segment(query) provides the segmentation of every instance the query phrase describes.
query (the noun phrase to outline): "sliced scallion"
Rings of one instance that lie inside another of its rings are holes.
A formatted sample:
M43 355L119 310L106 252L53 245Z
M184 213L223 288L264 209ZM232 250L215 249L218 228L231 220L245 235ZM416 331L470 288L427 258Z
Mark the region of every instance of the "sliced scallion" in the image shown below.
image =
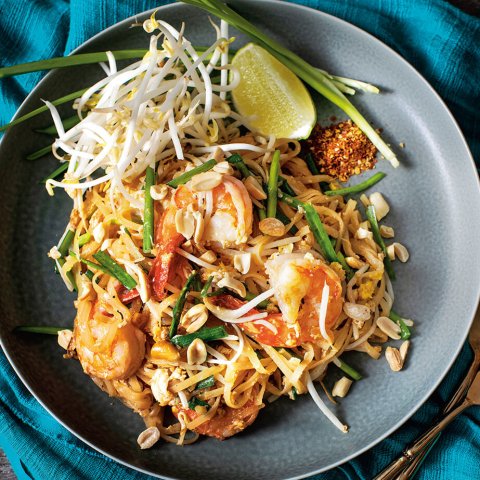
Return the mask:
M409 327L407 326L402 317L392 310L391 310L389 314L389 318L397 324L400 328L400 333L401 339L406 340L410 338L411 334Z
M366 210L366 214L371 226L374 239L381 249L384 254L384 261L385 269L390 279L395 280L395 274L389 257L387 251L385 244L381 235L376 215L375 208L373 205L369 205Z
M185 304L187 295L193 283L196 276L197 276L197 272L193 271L188 278L180 293L180 294L173 308L172 318L172 322L170 327L169 334L170 339L174 339L177 332L178 326L180 322L180 318Z
M352 367L342 360L340 359L336 359L335 364L335 365L348 375L354 380L358 381L362 379L363 378L361 374Z
M312 174L313 175L318 175L321 173L320 172L315 162L312 154L310 153L308 153L305 157L305 161L307 165L308 168Z
M46 183L47 180L51 179L55 179L61 175L63 173L67 171L69 163L68 162L64 162L55 170L46 177L43 179L41 183Z
M215 379L213 375L212 375L201 381L195 386L196 390L204 389L212 387L215 383Z
M38 334L57 335L59 331L67 329L64 327L41 326L31 326L21 325L23 326L18 326L13 329L13 333L33 333Z
M203 328L193 333L185 335L178 335L171 338L171 342L176 345L180 347L186 347L192 343L197 338L201 339L205 342L214 341L228 336L226 329L222 326L217 326L215 327L209 327Z
M0 132L4 131L9 128L13 126L21 123L40 114L49 110L47 106L44 105L18 118L7 124L0 127ZM79 98L81 95L87 91L87 89L84 89L77 91L60 98L51 102L55 106L57 106Z
M155 183L155 169L149 166L146 170L144 200L144 217L143 240L143 251L146 253L151 253L153 243L154 217L154 203L151 194L151 188Z
M270 167L267 192L268 191L267 205L267 209L266 213L268 218L275 218L276 214L277 205L278 185L278 179L280 171L280 150L275 150Z
M197 398L198 397L193 397L188 401L188 405L189 409L194 410L195 410L195 407L200 406L205 406L208 410L210 407L210 406L207 402Z
M206 162L205 163L186 172L167 183L170 187L177 188L177 187L186 183L190 180L196 175L211 170L216 164L215 159L211 159Z
M110 60L105 52L96 52L94 53L78 54L62 57L57 57L0 68L0 78L6 78L12 76L38 71L69 67L102 62ZM142 58L147 51L145 50L120 50L112 52L116 60L120 60L136 58Z
M374 175L368 179L356 185L335 190L328 190L324 192L325 195L332 196L339 195L343 196L349 194L358 193L363 191L371 187L383 179L387 175L383 172L379 172Z
M69 130L80 122L80 117L79 119L78 115L74 115L74 116L63 119L62 122L65 131ZM51 136L55 136L58 133L55 125L54 124L44 129L39 129L35 130L35 132Z
M214 276L209 276L200 293L201 297L206 297L211 286L213 281Z
M43 157L47 155L52 153L52 145L50 144L26 156L26 160L35 160Z
M305 217L311 229L313 234L323 253L326 259L330 262L337 262L339 261L334 248L331 243L319 216L312 204L306 203L304 206L305 213Z
M130 290L136 287L137 283L134 278L130 276L127 272L106 253L102 251L99 251L92 256L99 262L99 264L103 267L108 270L108 273L113 277L120 281L126 288Z
M284 177L280 176L279 177L279 188L287 194L293 196L297 195L296 194L295 192Z
M252 175L251 171L248 168L241 157L237 152L226 159L229 163L237 168L241 174L243 178L246 178Z
M88 243L91 239L92 236L90 232L87 232L79 236L78 241L79 247L81 247Z

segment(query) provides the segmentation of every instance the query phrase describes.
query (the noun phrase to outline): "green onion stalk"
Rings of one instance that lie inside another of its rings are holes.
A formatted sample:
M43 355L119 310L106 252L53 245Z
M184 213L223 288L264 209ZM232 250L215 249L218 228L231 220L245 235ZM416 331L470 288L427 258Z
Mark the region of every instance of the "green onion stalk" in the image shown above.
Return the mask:
M92 256L99 262L104 271L121 282L126 288L130 290L136 287L137 284L134 278L132 277L117 263L106 253L102 251L99 251Z
M13 126L21 123L25 121L49 110L49 108L45 105L22 116L3 126L0 126L0 132L4 131L9 128ZM53 106L57 106L74 100L82 96L88 89L83 89L69 94L51 102Z
M191 288L194 282L197 275L197 271L193 271L188 278L180 293L180 294L173 308L172 317L172 321L169 332L169 336L172 341L176 334L180 321L181 314L183 310L186 301L187 295Z
M175 345L181 347L187 347L197 338L202 340L206 342L218 340L229 336L224 326L217 326L215 327L205 327L193 333L185 335L177 335L171 338L171 342Z
M406 340L410 338L411 334L409 327L406 324L403 318L395 312L392 309L389 314L389 318L397 324L400 328L400 333L401 339Z
M152 249L153 244L154 222L154 203L151 194L151 188L155 183L155 169L149 166L146 170L145 185L144 217L143 240L143 251L146 253L150 253Z
M395 280L395 275L385 244L381 235L376 215L375 208L373 205L369 205L366 210L367 219L369 220L374 238L376 242L380 247L384 255L384 261L385 269L390 279Z
M395 154L382 139L376 131L344 94L340 91L326 74L314 67L294 53L263 33L252 24L220 0L183 0L183 2L196 6L226 21L232 26L250 37L292 71L305 82L334 104L341 108L366 135L372 142L383 156L396 168L399 164Z
M194 176L208 171L212 169L217 163L215 159L211 159L203 164L188 171L168 182L167 183L168 186L175 188L186 183L191 180Z
M371 187L383 179L387 175L382 172L378 172L371 177L364 181L356 185L339 189L334 190L330 190L324 191L324 195L331 196L340 195L342 196L355 193L359 193Z
M277 203L278 187L278 182L280 170L280 151L276 150L273 155L269 173L268 185L267 190L268 194L267 201L267 209L266 214L268 218L275 218L276 216Z

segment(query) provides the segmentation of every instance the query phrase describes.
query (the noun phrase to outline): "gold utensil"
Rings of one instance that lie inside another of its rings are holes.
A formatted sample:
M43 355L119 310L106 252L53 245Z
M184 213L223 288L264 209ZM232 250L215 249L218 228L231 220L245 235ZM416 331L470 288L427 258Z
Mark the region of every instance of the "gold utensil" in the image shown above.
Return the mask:
M411 453L410 449L403 455L384 469L376 476L374 480L391 480L401 474L396 480L406 480L410 477L428 451L433 441L437 440L438 433L430 437L429 441L420 448L415 448L415 453ZM476 315L469 334L469 341L474 353L474 359L466 376L457 390L444 410L444 414L449 414L463 397L466 391L471 384L480 367L480 307Z
M477 312L469 334L469 342L474 354L474 359L464 379L454 395L444 409L443 413L448 415L464 396L466 391L470 385L476 373L480 367L480 307ZM406 480L410 479L420 465L431 448L432 444L437 441L440 434L423 450L419 453L401 473L397 478L397 480Z

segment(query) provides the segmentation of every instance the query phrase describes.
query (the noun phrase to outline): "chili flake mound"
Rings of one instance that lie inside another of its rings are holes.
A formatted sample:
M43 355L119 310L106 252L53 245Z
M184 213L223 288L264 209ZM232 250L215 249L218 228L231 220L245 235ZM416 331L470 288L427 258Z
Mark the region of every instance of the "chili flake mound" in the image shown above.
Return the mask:
M376 156L377 149L360 129L349 120L327 127L323 127L316 125L307 141L308 148L319 165L321 172L329 175L343 182L347 181L351 175L355 175L367 170L373 169L377 161Z

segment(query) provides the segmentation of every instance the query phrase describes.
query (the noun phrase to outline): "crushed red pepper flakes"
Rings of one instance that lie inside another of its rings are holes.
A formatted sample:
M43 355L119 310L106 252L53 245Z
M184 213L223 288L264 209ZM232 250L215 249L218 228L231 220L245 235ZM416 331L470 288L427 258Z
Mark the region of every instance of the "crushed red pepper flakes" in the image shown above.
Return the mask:
M307 141L308 150L311 152L319 166L321 172L329 175L343 182L347 181L351 175L355 175L367 170L373 169L377 161L376 158L377 149L363 132L350 120L326 127L316 125Z

